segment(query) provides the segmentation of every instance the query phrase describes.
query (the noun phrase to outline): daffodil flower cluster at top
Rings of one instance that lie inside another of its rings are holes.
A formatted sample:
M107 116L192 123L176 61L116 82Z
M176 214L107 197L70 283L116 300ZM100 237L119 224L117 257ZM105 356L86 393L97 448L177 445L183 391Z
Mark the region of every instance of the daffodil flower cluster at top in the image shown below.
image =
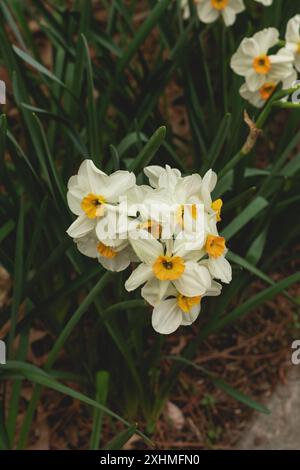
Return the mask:
M271 96L279 84L285 90L294 86L298 76L297 72L300 72L300 16L299 14L289 20L286 32L284 46L279 48L276 53L270 52L271 49L280 44L279 39L279 33L276 28L270 27L258 32L249 38L244 38L237 51L232 57L231 62L231 68L239 75L245 78L245 83L241 86L240 91L241 96L256 107L261 108Z
M227 250L224 238L218 234L217 224L221 219L222 199L212 200L211 195L217 181L217 175L210 169L202 178L197 174L182 176L180 171L169 167L151 166L145 168L144 172L149 181L149 185L137 185L135 175L127 171L117 171L109 176L98 169L91 160L85 160L81 165L77 175L71 177L68 184L67 198L70 209L77 217L67 231L74 241L82 254L98 260L105 269L112 271L123 271L133 262L138 264L125 283L125 288L130 292L142 286L141 295L153 308L152 321L153 329L162 334L171 334L181 325L191 325L200 313L201 301L204 296L216 296L220 294L222 286L217 280L227 283L231 281L232 275L231 266L225 257Z
M222 18L226 26L230 26L235 23L237 14L242 13L245 9L245 5L243 0L191 0L195 5L196 11L200 20L204 23L211 23L215 21L220 17ZM183 9L183 17L186 19L190 17L190 13L189 0L181 0L181 5ZM264 5L265 6L269 6L273 4L273 0L255 0L255 1Z

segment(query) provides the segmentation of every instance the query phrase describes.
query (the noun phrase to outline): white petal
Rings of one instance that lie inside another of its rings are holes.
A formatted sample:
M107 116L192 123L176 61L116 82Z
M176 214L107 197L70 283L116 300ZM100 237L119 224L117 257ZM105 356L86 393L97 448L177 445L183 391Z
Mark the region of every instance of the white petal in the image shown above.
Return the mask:
M78 250L84 255L92 258L96 258L98 257L97 246L98 241L95 235L93 233L91 236L87 235L78 239L74 240L77 245Z
M239 91L241 96L246 100L247 100L254 106L258 108L261 108L265 103L265 102L261 97L259 90L252 92L248 89L247 85L246 83L241 86Z
M153 277L153 273L151 268L143 263L141 263L132 273L125 283L125 287L127 291L131 291L134 290L149 280Z
M98 259L101 265L106 269L110 271L117 272L123 271L124 270L129 266L130 262L130 257L127 249L125 247L125 249L119 252L118 252L116 256L112 258L106 258L102 256L99 256Z
M279 81L284 80L288 77L293 73L293 68L292 63L277 63L272 65L272 69L270 75L269 73L269 77L275 82Z
M75 175L70 178L68 182L67 202L70 209L74 214L78 215L82 214L82 210L81 205L82 200L87 193L88 191L88 184L84 187L80 186L78 176L79 175Z
M174 242L173 253L175 256L179 256L183 258L187 261L196 261L200 259L205 253L201 248L201 238L193 240L186 238L182 238L179 234Z
M120 196L126 196L126 191L135 185L136 179L134 173L126 171L119 170L108 176L108 186L103 193L104 197L111 203L115 203L119 202Z
M176 295L176 291L169 281L160 281L155 278L153 278L145 284L145 285L141 290L141 295L150 305L154 306L161 302L162 299L170 295Z
M279 40L279 32L276 28L272 27L270 27L262 30L258 32L253 35L253 39L256 41L259 46L260 54L264 54L268 52L269 49L277 44Z
M78 179L80 186L86 187L87 182L89 187L89 192L102 195L107 185L107 181L108 177L105 173L98 169L94 164L92 160L84 160L79 169L78 174Z
M282 83L283 89L287 89L294 86L295 83L297 79L297 73L295 69L293 69L293 70L290 76L289 76L283 80L283 85Z
M199 304L194 306L190 311L186 313L184 311L182 314L182 320L181 325L186 326L188 326L192 324L198 317L201 310L201 304L199 301Z
M296 44L300 42L300 32L299 34L300 26L300 15L298 14L289 20L287 26L286 34L285 38L287 42L295 43Z
M192 261L185 263L185 270L181 276L177 280L172 281L177 290L183 295L189 297L200 296L204 294L207 289L211 286L211 277L208 270L205 266L200 266L196 263Z
M181 311L177 306L176 299L169 299L161 302L158 306L154 307L152 315L152 325L155 331L161 334L168 334L172 333L177 330L181 323L182 319L182 315Z
M177 182L176 187L174 187L176 195L176 199L179 204L183 204L189 202L191 198L195 197L199 198L201 190L202 179L199 174L194 174L183 178Z
M73 195L72 192L68 191L67 196L67 202L70 209L75 215L79 215L83 213L83 211L81 207L81 203L84 196L79 198Z
M213 280L211 286L205 293L203 296L203 297L208 296L218 296L221 294L222 286L221 284Z
M245 6L243 0L230 0L230 7L234 9L235 13L239 13L245 10Z
M215 187L217 182L217 176L215 172L214 173L211 169L206 172L206 173L203 178L202 183L201 190L201 194L202 198L205 208L210 209L212 201L211 197L211 193Z
M270 55L269 58L271 62L272 66L274 65L272 64L289 64L293 62L294 58L294 56L292 52L285 48L281 48L277 53L276 55Z
M269 6L272 5L273 0L254 0L259 3L260 3L265 6Z
M145 263L151 267L155 261L159 256L163 255L163 248L160 242L150 235L152 234L147 234L147 239L140 238L136 239L130 238L130 242L133 249L141 261Z
M234 24L236 19L236 14L234 10L232 8L228 7L222 11L222 15L224 22L226 26L230 26Z
M230 264L226 259L224 256L221 256L217 258L209 258L207 265L210 272L213 277L220 280L225 283L230 283L232 279L232 269Z
M261 74L262 75L258 74L252 68L246 76L246 83L250 91L255 91L262 87L266 81L266 76Z
M211 23L215 21L216 21L220 14L218 10L214 9L211 5L211 4L210 0L205 2L207 3L200 4L197 8L198 15L201 21L205 23Z
M297 69L298 72L300 72L300 54L297 54L296 58L295 59L295 64L294 64L296 69Z
M94 229L95 228L95 224L94 220L90 219L85 216L85 214L82 214L74 221L68 229L67 232L70 237L75 238L79 238L84 236Z
M95 219L96 228L96 232L98 239L104 242L107 240L114 240L118 239L118 220L116 212L110 209L109 205L105 205L105 212L103 216L99 218Z
M146 197L154 191L151 187L144 185L134 185L133 187L129 189L126 193L127 199L127 212L129 216L135 217L140 210L139 206L143 203Z
M148 177L150 185L154 188L158 188L158 184L159 178L164 169L163 167L159 166L152 165L147 167L143 170L146 176Z
M174 190L178 180L179 179L181 178L181 174L179 170L175 169L173 169L168 165L166 165L166 167L159 177L158 186L160 188L164 188L170 191Z
M234 72L239 75L242 76L246 76L247 72L248 73L252 66L253 62L253 58L249 56L244 55L239 52L237 52L232 56L231 60L230 65Z
M250 56L252 60L257 56L260 54L259 48L257 42L252 38L246 38L242 41L241 45L241 49L245 55L246 55Z

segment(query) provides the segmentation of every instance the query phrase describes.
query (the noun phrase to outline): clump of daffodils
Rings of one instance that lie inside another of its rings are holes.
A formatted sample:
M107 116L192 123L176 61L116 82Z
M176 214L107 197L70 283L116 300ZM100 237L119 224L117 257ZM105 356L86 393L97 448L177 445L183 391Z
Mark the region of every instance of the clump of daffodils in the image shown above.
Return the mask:
M230 26L235 23L237 15L245 10L245 5L243 0L193 0L195 7L196 12L200 20L204 23L212 23L221 18L226 26ZM181 4L183 11L183 17L186 19L190 17L191 13L190 11L189 0L181 0ZM269 6L273 4L273 0L255 0L255 1L264 5L265 6Z
M219 235L217 226L221 219L222 199L212 200L211 194L217 182L217 175L210 169L202 178L197 174L182 176L180 171L169 167L149 166L143 170L150 184L137 186L135 174L125 171L120 171L107 175L98 169L91 160L85 160L80 167L77 175L70 177L67 198L70 209L77 217L67 231L73 239L81 253L97 260L106 269L112 271L123 271L133 262L134 269L124 285L129 292L141 287L141 295L153 308L152 321L153 329L162 334L171 334L181 325L190 325L196 320L200 312L203 297L220 295L222 286L218 281L229 283L232 276L231 267L225 256L227 251L225 238Z
M231 59L231 67L235 73L245 78L245 82L240 89L240 93L242 97L250 102L255 107L261 108L272 95L277 87L281 86L283 90L289 89L295 85L297 78L297 72L300 71L300 15L297 15L288 22L285 41L280 41L279 32L276 28L270 27L258 32L251 37L243 39L238 49ZM277 47L277 52L272 50Z

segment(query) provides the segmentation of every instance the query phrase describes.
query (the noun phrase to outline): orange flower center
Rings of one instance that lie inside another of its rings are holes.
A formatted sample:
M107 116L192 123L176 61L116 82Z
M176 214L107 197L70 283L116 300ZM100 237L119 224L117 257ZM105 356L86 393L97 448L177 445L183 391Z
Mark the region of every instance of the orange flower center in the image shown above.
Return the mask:
M264 54L254 58L253 63L253 67L256 72L256 73L266 75L271 69L271 62L268 56Z
M272 82L267 82L269 83L265 83L259 90L260 95L262 99L262 100L267 101L273 93L276 87L276 84Z
M206 244L205 246L206 250L210 257L217 258L223 254L225 250L225 241L224 237L217 236L213 235L208 235L206 240Z
M193 306L194 306L200 303L201 301L201 296L189 297L184 296L180 294L177 297L177 304L180 309L185 313L189 313Z
M213 8L218 10L222 10L228 5L228 1L230 0L211 0L211 4Z
M117 254L117 252L111 248L112 247L107 246L101 242L100 241L97 245L97 250L99 254L103 257L110 259L114 258Z
M214 210L216 214L217 222L221 221L221 211L223 204L223 203L222 199L218 199L214 201L213 201L211 205L212 209Z
M90 193L85 197L84 197L81 203L81 207L82 209L86 214L88 218L93 219L97 217L100 217L104 215L104 209L105 199L104 197L100 195L96 195L92 193Z
M156 260L152 267L152 269L157 279L164 281L165 280L175 280L179 278L185 270L185 266L184 261L181 257L177 256L173 257L174 256L159 256Z

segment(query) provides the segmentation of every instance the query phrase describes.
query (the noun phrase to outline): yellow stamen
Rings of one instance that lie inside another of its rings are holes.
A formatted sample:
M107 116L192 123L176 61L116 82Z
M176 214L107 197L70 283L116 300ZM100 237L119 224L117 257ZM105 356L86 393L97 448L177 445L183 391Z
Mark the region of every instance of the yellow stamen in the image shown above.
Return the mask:
M267 101L273 93L276 87L276 84L272 82L266 82L259 90L260 95L262 99L262 100Z
M217 258L222 255L225 250L225 238L223 237L212 235L208 235L206 240L206 244L205 246L206 250L210 257Z
M177 304L180 309L185 313L189 313L193 306L194 306L200 303L201 301L201 296L190 297L186 297L180 294L177 297Z
M299 41L297 49L297 53L300 54L300 43Z
M179 278L185 270L185 266L184 261L181 257L175 256L176 257L170 256L159 256L156 260L152 267L152 269L157 279L162 280L175 280Z
M270 72L271 68L271 62L269 58L266 54L262 54L262 55L255 57L253 61L253 67L256 72L256 73L260 74L265 75Z
M211 0L211 3L212 7L218 10L223 10L228 4L228 0Z
M100 195L96 195L92 193L90 193L85 197L84 197L81 203L81 207L86 214L88 218L92 219L103 216L104 212L105 197L104 199L104 197Z
M97 245L97 250L100 255L106 258L110 259L114 258L117 254L117 252L111 248L112 247L107 246L101 242L100 241Z
M221 200L220 198L212 202L211 206L212 208L216 213L217 222L221 221L221 211L223 204L222 198Z

